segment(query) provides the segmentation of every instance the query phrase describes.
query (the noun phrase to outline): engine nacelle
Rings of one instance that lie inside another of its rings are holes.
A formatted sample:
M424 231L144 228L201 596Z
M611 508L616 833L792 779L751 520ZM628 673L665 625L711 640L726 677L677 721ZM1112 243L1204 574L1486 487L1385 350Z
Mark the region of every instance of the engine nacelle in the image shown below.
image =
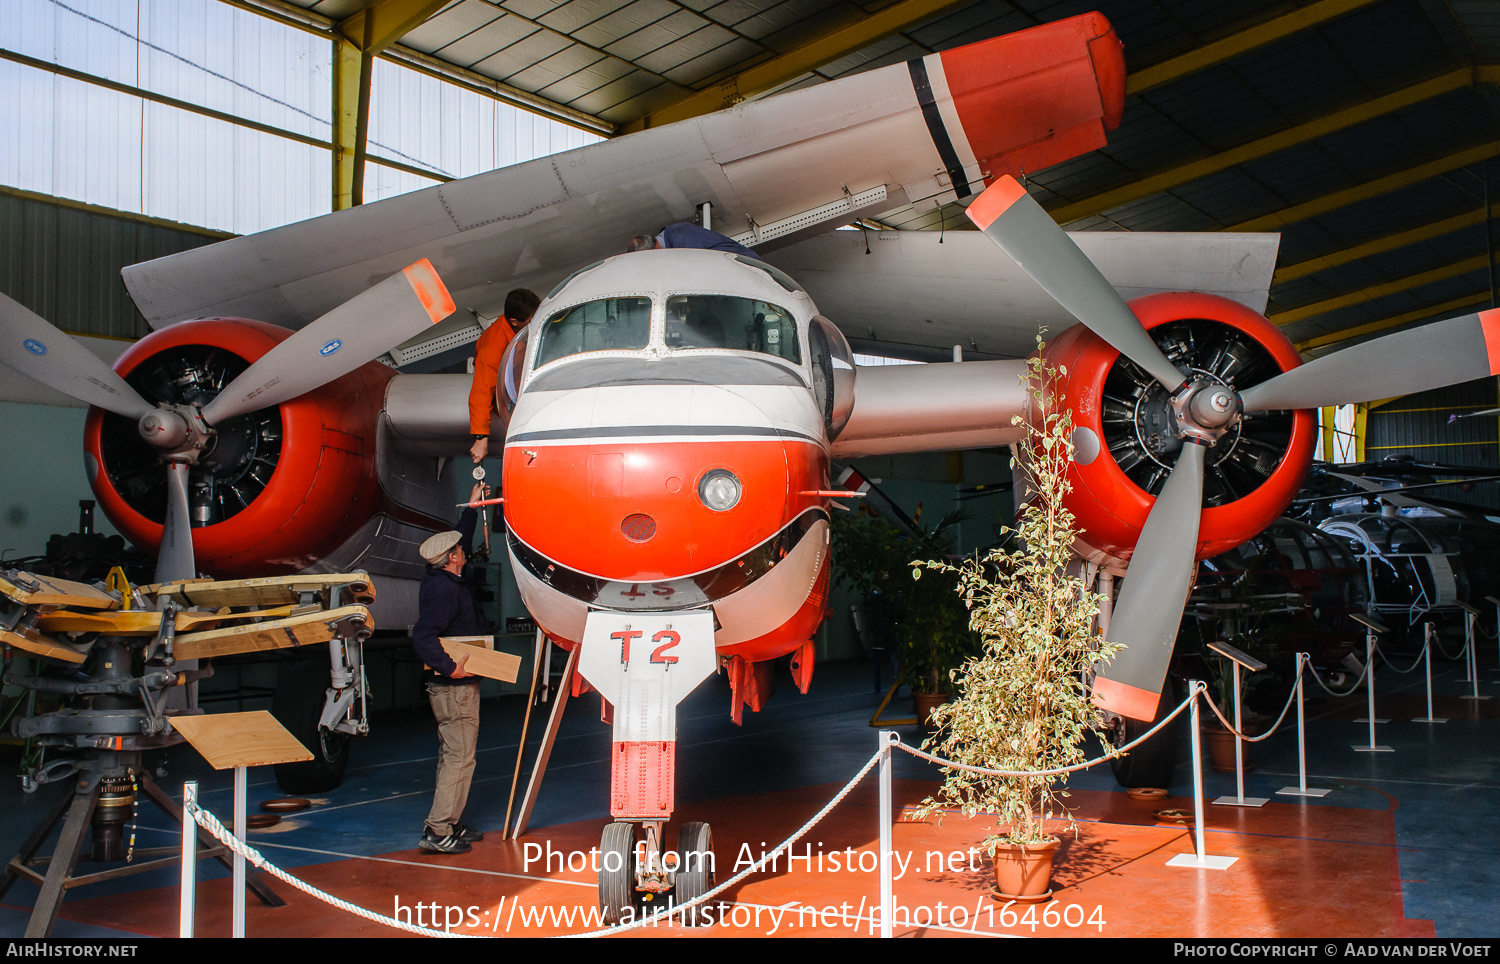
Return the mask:
M1059 373L1050 398L1073 413L1075 455L1068 506L1082 531L1085 553L1095 561L1128 560L1182 443L1172 431L1167 391L1157 381L1084 326L1076 324L1045 346L1044 357ZM1301 486L1315 451L1317 424L1312 410L1247 414L1208 450L1205 468L1204 504L1196 556L1199 560L1225 552L1251 538L1280 516ZM1132 300L1130 307L1173 364L1242 390L1302 363L1289 340L1267 318L1236 302L1212 295L1167 293Z
M345 541L380 509L383 497L376 471L376 428L385 388L394 373L380 363L370 363L331 383L282 404L224 421L191 471L189 497L198 569L228 578L289 573L303 569ZM211 319L180 323L149 335L122 354L114 367L147 401L202 405L214 397L227 383L293 332L275 325L240 319ZM158 551L166 506L165 468L156 451L141 440L134 421L91 407L84 427L88 476L101 508L121 533L146 552Z

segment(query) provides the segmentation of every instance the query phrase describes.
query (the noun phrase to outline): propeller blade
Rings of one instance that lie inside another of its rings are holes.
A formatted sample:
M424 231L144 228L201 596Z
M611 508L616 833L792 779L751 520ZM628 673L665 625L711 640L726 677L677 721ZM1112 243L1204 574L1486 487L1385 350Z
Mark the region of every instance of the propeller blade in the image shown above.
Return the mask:
M456 306L430 262L425 258L340 305L280 343L230 383L201 413L210 426L250 411L267 408L296 397L343 376L451 314Z
M196 574L189 506L188 490L190 466L184 462L169 461L164 464L167 474L167 508L154 582L161 583L193 578Z
M1500 374L1500 310L1490 309L1378 338L1323 356L1241 392L1244 411L1259 411L1315 408L1399 396Z
M42 318L6 296L0 294L0 362L46 386L78 400L136 420L154 409L141 397L112 368L75 340Z
M1185 378L1155 344L1124 301L1084 253L1012 176L1003 175L972 202L965 212L981 231L1008 254L1048 295L1090 329L1157 379L1172 393L1183 387Z
M1153 720L1192 582L1202 506L1205 446L1185 441L1175 465L1145 523L1110 620L1109 639L1127 647L1094 678L1095 699L1103 708L1143 721Z

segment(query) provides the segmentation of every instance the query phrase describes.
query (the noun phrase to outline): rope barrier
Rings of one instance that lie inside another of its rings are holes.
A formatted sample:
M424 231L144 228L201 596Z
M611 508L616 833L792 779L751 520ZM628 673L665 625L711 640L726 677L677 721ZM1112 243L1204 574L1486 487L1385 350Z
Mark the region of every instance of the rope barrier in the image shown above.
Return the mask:
M899 742L893 745L913 756L950 768L983 775L1007 777L1045 776L1056 775L1087 769L1112 759L1120 757L1155 734L1188 708L1193 698L1191 695L1170 714L1137 739L1096 759L1065 767L1039 771L1010 771L970 766L942 758L915 747L911 747Z
M429 929L370 911L329 894L295 877L273 864L260 853L231 834L215 816L193 802L187 807L195 821L222 843L254 865L307 894L357 916L422 936L458 938L486 937L490 935L456 933ZM632 922L585 933L556 936L575 938L608 936L651 924L657 926L684 911L704 904L776 859L815 826L855 788L879 761L882 751L877 751L858 772L828 803L778 847L744 870L697 898L675 906L666 912L642 917Z
M1205 689L1204 698L1210 708L1224 727L1240 739L1251 743L1263 741L1275 733L1285 718L1296 698L1295 684L1280 714L1269 730L1258 736L1249 736L1241 732L1231 725L1219 707Z
M1314 666L1309 662L1308 667L1311 671L1314 679L1325 692L1337 698L1341 698L1353 694L1365 680L1369 670L1368 663L1363 667L1359 676L1347 691L1341 692L1334 690L1324 683Z
M1424 641L1423 649L1419 653L1411 666L1404 670L1397 668L1377 641L1375 645L1374 650L1382 659L1390 670L1399 674L1404 674L1412 672L1424 663L1424 655L1427 649L1428 642Z
M1469 642L1465 639L1464 645L1460 647L1458 653L1450 655L1442 645L1440 634L1434 631L1432 638L1438 652L1446 659L1450 661L1457 661L1464 658L1468 650Z
M260 853L229 832L215 816L195 803L188 803L187 808L196 823L211 833L215 838L258 868L267 872L309 895L357 916L379 923L424 936L453 938L485 936L437 931L378 914L333 896L289 874L270 862Z

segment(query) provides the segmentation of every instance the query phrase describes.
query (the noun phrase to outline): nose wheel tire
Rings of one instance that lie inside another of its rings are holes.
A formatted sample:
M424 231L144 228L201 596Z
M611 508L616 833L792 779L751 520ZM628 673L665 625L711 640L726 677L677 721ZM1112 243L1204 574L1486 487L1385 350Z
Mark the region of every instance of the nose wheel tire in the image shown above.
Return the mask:
M600 868L598 874L598 897L604 923L611 926L637 919L635 880L635 851L639 828L635 823L617 822L607 825L603 830L600 847Z
M690 822L682 825L678 834L678 861L675 882L675 899L678 907L712 890L716 880L712 836L709 824L701 822ZM681 921L688 926L705 926L714 923L707 905L700 905L678 914Z

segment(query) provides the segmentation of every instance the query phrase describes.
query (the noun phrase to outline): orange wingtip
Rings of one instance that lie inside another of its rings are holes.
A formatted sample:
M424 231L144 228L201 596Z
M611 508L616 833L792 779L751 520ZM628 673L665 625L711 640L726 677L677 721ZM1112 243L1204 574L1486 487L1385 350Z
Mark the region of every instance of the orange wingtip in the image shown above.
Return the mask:
M1149 722L1154 719L1161 694L1097 676L1094 681L1094 703L1102 708L1136 720Z
M404 274L421 304L434 324L451 315L455 310L455 305L449 292L429 260L425 258L403 269Z
M1490 373L1492 375L1500 374L1500 309L1489 309L1478 313L1486 348Z
M1003 175L975 199L966 210L966 214L981 231L985 230L1018 200L1026 195L1025 189L1011 175Z

